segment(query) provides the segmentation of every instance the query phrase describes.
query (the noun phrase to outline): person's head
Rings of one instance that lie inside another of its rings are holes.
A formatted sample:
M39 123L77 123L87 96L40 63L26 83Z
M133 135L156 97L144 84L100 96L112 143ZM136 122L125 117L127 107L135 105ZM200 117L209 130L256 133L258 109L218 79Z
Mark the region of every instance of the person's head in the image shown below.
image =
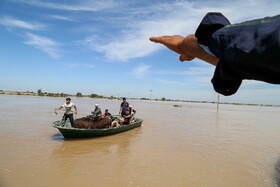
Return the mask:
M124 96L123 98L123 102L126 102L126 98Z
M108 109L107 110L106 108L105 113L108 114Z
M129 109L132 109L132 105L129 105Z
M99 104L95 104L95 108L98 108L99 106Z
M126 109L126 115L130 114L129 113L128 109L127 111Z
M71 98L66 98L66 102L68 105L71 101Z

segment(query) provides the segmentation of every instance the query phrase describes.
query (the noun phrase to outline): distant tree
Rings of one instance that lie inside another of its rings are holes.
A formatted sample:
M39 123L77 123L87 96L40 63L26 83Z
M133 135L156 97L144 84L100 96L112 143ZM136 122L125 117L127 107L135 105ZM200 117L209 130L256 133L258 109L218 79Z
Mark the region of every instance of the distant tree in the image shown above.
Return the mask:
M91 98L95 98L99 96L96 94L91 94L90 96Z
M54 94L52 93L48 93L47 96L52 97L54 97Z
M60 97L64 97L64 93L62 92L60 95Z
M166 101L166 98L162 97L164 98L161 98L162 101Z
M38 94L42 93L42 89L41 88L37 90Z
M82 93L81 92L77 92L76 97L82 97Z

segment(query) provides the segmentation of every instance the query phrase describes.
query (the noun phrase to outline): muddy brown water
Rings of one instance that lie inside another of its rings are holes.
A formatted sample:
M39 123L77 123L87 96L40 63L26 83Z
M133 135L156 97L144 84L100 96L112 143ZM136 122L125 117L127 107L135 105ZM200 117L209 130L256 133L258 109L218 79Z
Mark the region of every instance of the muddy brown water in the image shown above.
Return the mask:
M181 107L173 107L173 103L137 101L129 101L137 111L137 117L144 119L143 126L120 134L104 137L84 139L65 140L57 130L51 126L52 122L61 118L63 111L56 116L52 110L65 102L63 98L5 95L0 95L0 186L8 187L19 186L68 186L187 186L192 187L196 186L209 187L266 187L277 186L276 164L280 157L280 126L279 121L280 107L266 107L221 105L218 113L214 104L199 104L183 103ZM98 102L103 112L107 107L111 113L118 113L120 101L84 98L73 98L73 102L78 106L78 117L88 115L94 104Z

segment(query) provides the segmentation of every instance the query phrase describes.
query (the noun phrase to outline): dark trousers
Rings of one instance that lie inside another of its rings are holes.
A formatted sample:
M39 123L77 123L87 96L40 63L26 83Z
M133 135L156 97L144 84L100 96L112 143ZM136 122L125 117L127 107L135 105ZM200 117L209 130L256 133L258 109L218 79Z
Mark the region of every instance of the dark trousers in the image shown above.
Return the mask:
M62 124L65 125L66 120L69 118L72 128L73 126L73 120L74 122L73 116L73 112L72 114L68 114L64 113L64 115L62 119Z
M122 118L125 114L126 116L126 110L122 110L121 114Z

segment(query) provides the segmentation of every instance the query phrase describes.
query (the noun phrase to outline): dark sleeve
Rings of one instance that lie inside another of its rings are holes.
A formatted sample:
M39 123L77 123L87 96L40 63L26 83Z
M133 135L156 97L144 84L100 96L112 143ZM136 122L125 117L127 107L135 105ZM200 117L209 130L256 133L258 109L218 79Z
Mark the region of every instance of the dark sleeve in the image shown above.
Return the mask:
M231 25L229 21L223 14L215 12L211 12L206 14L206 15L202 20L196 31L195 35L197 39L200 46L208 53L212 56L217 56L214 50L213 52L209 47L210 41L211 43L213 33L227 25ZM232 75L233 73L228 70L227 64L225 64L220 60L216 68L214 76L211 81L214 87L215 91L224 95L231 95L235 93L238 89L241 84L242 80L235 80L233 75ZM222 70L225 69L225 71ZM213 54L214 51L214 55Z
M230 23L226 17L223 14L215 12L210 12L209 14L208 12L201 22L196 31L195 35L198 41L198 43L203 45L208 46L210 41L210 39L213 33L218 30L222 28L227 25L230 25Z
M231 25L227 19L220 13L208 13L203 19L195 34L198 40L199 45L205 45L216 57L220 59L216 67L212 82L214 88L217 92L227 96L236 93L241 84L243 79L256 80L264 81L269 83L280 84L280 27L280 15L253 20Z
M236 78L235 72L232 72L230 67L227 67L230 65L227 63L223 62L220 60L216 67L214 75L211 81L213 85L215 91L222 94L226 96L232 95L232 94L236 93L240 86L242 82L242 79L240 79Z

